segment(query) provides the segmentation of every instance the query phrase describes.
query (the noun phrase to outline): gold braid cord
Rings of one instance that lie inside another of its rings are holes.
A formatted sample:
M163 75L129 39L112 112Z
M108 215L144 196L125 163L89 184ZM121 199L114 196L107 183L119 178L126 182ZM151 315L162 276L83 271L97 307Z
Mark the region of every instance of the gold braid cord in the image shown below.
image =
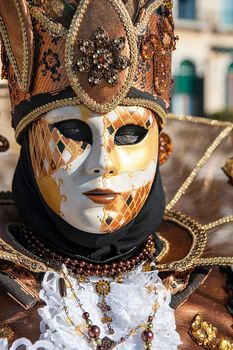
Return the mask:
M203 319L200 315L196 315L190 327L190 334L195 343L196 343L204 349L211 350L233 350L233 344L231 343L227 340L223 338L219 338L218 336L218 332L217 328L212 325L207 323Z

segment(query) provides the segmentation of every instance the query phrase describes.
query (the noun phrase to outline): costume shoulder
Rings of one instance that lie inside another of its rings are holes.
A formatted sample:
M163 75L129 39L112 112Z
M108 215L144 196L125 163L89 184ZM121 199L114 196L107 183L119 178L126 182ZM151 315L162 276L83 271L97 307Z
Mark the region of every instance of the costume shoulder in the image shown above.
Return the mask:
M47 269L46 265L41 261L33 254L27 250L21 245L17 241L11 233L10 229L12 225L20 224L22 223L18 212L15 206L11 193L7 192L1 192L0 195L0 261L7 261L12 263L18 266L21 266L35 273L45 272Z
M229 122L220 122L202 118L180 117L170 115L165 131L174 141L173 152L170 158L161 168L162 177L167 200L166 211L163 224L160 229L160 233L164 241L165 250L160 259L158 269L167 270L171 269L179 271L187 270L196 266L224 266L233 264L233 206L233 186L223 167L228 163L232 156L233 150L233 124Z
M40 304L39 299L39 291L40 287L39 280L39 273L43 270L44 266L27 252L14 238L10 233L10 225L21 222L19 215L14 205L14 201L10 192L1 192L0 195L0 338L5 337L12 341L20 337L25 336L25 329L31 330L28 333L30 339L36 341L39 336L39 319L37 309Z

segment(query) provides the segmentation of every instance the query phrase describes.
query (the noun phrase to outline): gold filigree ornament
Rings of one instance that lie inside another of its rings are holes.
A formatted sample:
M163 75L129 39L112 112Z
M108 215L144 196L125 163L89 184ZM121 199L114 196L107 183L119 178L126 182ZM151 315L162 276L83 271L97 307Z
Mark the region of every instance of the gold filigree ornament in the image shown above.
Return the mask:
M229 178L231 184L233 185L233 157L231 157L231 158L227 160L223 169L225 173Z
M49 269L48 268L45 263L44 263L37 258L30 257L20 253L13 248L2 240L1 238L0 241L0 261L3 260L9 261L16 264L21 266L33 272L37 273L41 272L45 272ZM25 252L25 253L30 254L30 252L26 251Z
M228 341L229 340L223 339L218 337L218 331L216 327L215 327L211 324L206 322L200 315L196 315L190 327L190 335L196 344L197 343L200 347L201 345L204 349L211 350L233 350L233 344Z
M14 331L8 326L3 326L5 327L0 327L0 338L7 338L8 341L11 341L13 339L14 335Z

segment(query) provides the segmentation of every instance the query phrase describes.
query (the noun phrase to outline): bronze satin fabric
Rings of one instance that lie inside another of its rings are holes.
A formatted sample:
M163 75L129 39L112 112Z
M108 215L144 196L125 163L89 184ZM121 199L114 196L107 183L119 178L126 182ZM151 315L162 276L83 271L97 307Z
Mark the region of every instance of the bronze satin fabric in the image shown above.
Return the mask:
M195 316L199 314L203 317L206 322L211 323L218 329L218 334L220 338L222 337L232 342L233 342L233 334L232 330L233 320L232 316L226 311L226 304L228 297L226 286L226 282L224 274L220 272L218 268L215 268L200 288L188 298L186 302L176 310L177 330L181 337L181 340L183 344L178 347L179 350L201 350L202 348L194 343L189 334L189 330L190 324Z

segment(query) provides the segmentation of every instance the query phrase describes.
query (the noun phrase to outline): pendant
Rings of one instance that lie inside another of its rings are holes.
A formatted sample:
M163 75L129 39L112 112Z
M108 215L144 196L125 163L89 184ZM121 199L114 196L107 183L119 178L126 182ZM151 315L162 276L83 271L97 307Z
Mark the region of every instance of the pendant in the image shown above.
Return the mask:
M115 348L117 344L116 342L107 337L105 337L102 339L102 343L101 345L103 349L104 350L110 350Z

